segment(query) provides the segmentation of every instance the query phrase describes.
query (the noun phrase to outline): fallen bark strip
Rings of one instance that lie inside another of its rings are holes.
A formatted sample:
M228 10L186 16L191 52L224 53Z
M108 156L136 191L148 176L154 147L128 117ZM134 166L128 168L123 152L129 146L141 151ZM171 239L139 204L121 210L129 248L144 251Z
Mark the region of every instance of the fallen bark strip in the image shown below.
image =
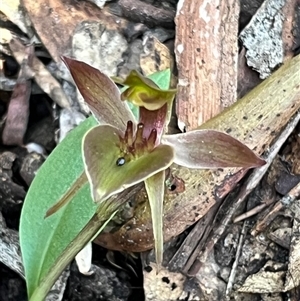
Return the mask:
M150 27L156 27L161 26L167 28L173 29L175 26L174 22L175 12L170 9L166 9L160 8L154 6L138 0L119 0L118 4L121 8L123 18L124 17L135 22L143 23Z
M195 128L219 113L226 107L230 105L236 101L237 81L237 67L238 49L237 45L238 27L239 1L232 0L228 1L212 0L214 1L194 0L183 0L178 2L177 14L175 19L176 27L175 53L176 57L178 72L178 91L176 101L176 108L180 130L190 130Z
M19 243L18 232L14 230L8 229L6 225L5 221L0 211L0 227L1 231L0 232L0 261L23 278L25 278L24 274L24 270L21 258L21 252Z
M273 70L284 61L284 56L282 35L284 15L282 9L287 0L266 0L258 10L249 23L243 30L240 35L240 39L247 50L246 52L247 64L255 70L260 73L260 77L263 79L270 75Z
M65 94L62 89L60 84L51 74L46 68L42 62L33 54L32 70L34 73L34 79L44 92L55 102L60 106L64 108L70 108L70 104ZM11 50L17 62L21 65L26 55L26 48L21 42L16 39L12 39L9 44Z

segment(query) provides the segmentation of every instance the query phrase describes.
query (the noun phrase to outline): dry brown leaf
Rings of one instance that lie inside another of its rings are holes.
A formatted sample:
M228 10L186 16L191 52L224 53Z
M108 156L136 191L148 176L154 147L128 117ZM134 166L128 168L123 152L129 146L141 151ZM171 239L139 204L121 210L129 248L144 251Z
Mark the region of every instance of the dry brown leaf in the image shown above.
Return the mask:
M44 45L47 49L52 57L58 63L61 55L70 55L71 49L71 42L75 28L80 23L84 21L100 21L111 29L125 28L127 23L124 19L108 14L105 8L102 10L91 2L86 1L64 0L23 0L23 4L29 16L36 31Z
M144 45L144 54L141 54L140 62L141 68L144 74L147 75L160 71L167 69L173 70L174 62L174 58L171 56L170 51L167 47L156 38L153 36L149 36Z
M27 128L28 119L29 115L29 100L31 92L31 83L32 73L30 68L32 67L34 47L33 46L29 46L25 48L24 56L16 85L15 85L9 105L7 115L5 126L2 135L3 144L8 145L22 145L24 136Z
M284 282L283 280L285 276L286 272L284 271L271 272L265 271L261 271L257 273L249 276L246 280L242 287L238 289L239 292L250 293L270 293L283 292L284 290Z
M69 102L65 94L62 89L60 84L52 75L46 68L42 62L35 56L33 56L32 70L34 73L34 79L43 91L48 94L50 98L54 101L60 106L66 108L70 108ZM25 46L19 41L15 39L12 39L9 44L11 50L15 58L19 64L22 64L25 54Z
M299 286L300 284L300 271L299 267L300 263L300 237L299 233L300 225L299 219L300 215L300 207L299 200L293 203L293 211L295 215L293 223L292 234L290 249L289 261L287 275L286 273L285 291L287 291Z
M1 0L1 2L0 11L12 22L16 25L25 33L30 37L32 37L33 33L32 29L28 26L27 27L28 21L25 15L21 5L20 0Z

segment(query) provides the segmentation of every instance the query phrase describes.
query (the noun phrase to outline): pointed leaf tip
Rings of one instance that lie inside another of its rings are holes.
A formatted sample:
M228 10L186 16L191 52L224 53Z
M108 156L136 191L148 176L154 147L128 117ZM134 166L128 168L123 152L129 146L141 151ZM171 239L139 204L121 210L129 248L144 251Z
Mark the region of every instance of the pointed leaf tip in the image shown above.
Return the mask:
M102 124L110 124L122 130L126 128L126 124L128 120L136 120L126 103L121 101L119 89L110 78L97 69L81 61L79 61L63 56L62 59L70 71L70 72L79 91L98 121Z
M84 138L83 143L83 157L85 164L86 173L89 179L93 198L95 202L101 202L113 195L140 182L162 170L170 166L173 161L174 156L174 152L173 148L167 145L160 145L153 150L127 162L121 155L119 145L119 135L121 135L120 130L108 125L104 125L95 127L88 132Z
M246 168L252 168L261 166L266 163L263 159L259 158L254 152L241 142L227 134L213 130L195 130L187 133L172 135L164 135L161 142L170 145L175 149L175 154L174 163L190 168L208 169L215 168L237 167Z
M145 187L147 192L148 198L150 205L154 239L156 260L157 266L157 270L159 273L163 260L163 242L164 244L163 235L163 206L165 185L164 180L165 182L165 171L162 171L145 180Z

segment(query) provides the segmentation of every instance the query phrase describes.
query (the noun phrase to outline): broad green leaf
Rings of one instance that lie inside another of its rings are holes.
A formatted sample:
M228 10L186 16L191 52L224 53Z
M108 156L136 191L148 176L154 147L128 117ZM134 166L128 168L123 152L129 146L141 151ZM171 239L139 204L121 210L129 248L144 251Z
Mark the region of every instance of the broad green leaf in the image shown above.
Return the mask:
M142 106L149 110L156 110L160 108L167 103L171 103L175 97L176 91L175 89L163 90L158 87L153 81L146 77L145 77L135 70L130 72L130 73L124 81L119 81L118 83L129 87L121 94L121 99L130 101L134 104L138 106ZM164 75L161 75L159 79L163 82Z
M132 102L126 101L126 104L127 102L129 108L133 114L136 120L140 119L139 118L139 107L133 104Z
M261 166L265 164L265 161L261 159L250 149L243 143L227 134L213 130L196 130L185 133L172 135L166 135L162 137L162 143L163 143L173 146L175 150L175 156L174 163L190 168L197 168L206 169L217 168L236 167L251 168Z
M165 90L169 89L170 87L171 77L171 73L170 69L166 69L166 70L156 72L148 76L148 78L152 80L160 89Z
M121 101L119 89L110 78L98 70L83 62L65 57L62 57L63 60L69 69L76 85L84 99L100 124L110 124L124 131L128 120L134 121L135 119L126 102Z
M90 117L69 133L67 137L57 146L40 169L37 175L31 185L26 197L21 214L20 227L20 241L29 298L38 286L43 278L46 277L58 258L74 238L88 222L95 212L96 206L91 198L89 187L88 183L80 189L72 201L54 215L46 219L44 217L47 210L58 200L64 195L69 188L83 172L84 168L81 153L81 149L82 139L86 132L97 124L96 120L92 117Z
M163 205L165 185L165 172L164 170L160 172L145 180L145 187L147 192L148 198L150 204L153 230L155 249L157 267L158 272L162 264L163 258L163 242L164 244L163 235Z
M83 154L86 167L86 172L90 183L94 201L99 203L102 202L114 194L118 193L129 187L139 183L158 172L165 169L171 165L173 161L174 152L172 147L165 145L160 145L149 152L142 154L135 158L131 158L121 154L119 145L118 147L120 131L113 127L106 125L100 125L92 129L85 135L83 145Z
M39 301L44 300L47 294L59 276L66 267L71 261L78 253L78 252L84 248L84 246L94 238L96 234L101 232L115 215L117 211L114 205L116 200L112 199L100 207L98 207L96 212L91 218L87 224L74 238L67 246L61 254L57 259L45 277L41 279L38 286L35 289L30 297L30 301Z

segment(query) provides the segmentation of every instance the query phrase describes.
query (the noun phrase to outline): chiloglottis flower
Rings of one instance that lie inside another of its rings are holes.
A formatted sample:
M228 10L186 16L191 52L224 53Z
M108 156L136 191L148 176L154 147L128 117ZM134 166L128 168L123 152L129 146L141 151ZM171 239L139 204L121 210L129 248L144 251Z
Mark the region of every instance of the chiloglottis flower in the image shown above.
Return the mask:
M64 61L68 67L79 90L97 120L100 124L87 132L82 142L82 153L85 166L85 171L89 181L93 200L100 204L110 197L132 186L144 181L151 209L157 264L160 265L162 261L163 245L163 204L165 185L165 171L173 162L186 167L204 169L234 167L252 168L263 165L265 161L256 156L247 146L227 134L213 130L195 130L185 133L171 135L165 134L170 118L171 110L176 90L162 90L151 80L143 76L136 71L132 71L124 81L117 81L128 88L124 92L120 93L118 88L112 80L98 70L82 62L64 57ZM137 120L133 115L124 99L139 107L139 116Z

